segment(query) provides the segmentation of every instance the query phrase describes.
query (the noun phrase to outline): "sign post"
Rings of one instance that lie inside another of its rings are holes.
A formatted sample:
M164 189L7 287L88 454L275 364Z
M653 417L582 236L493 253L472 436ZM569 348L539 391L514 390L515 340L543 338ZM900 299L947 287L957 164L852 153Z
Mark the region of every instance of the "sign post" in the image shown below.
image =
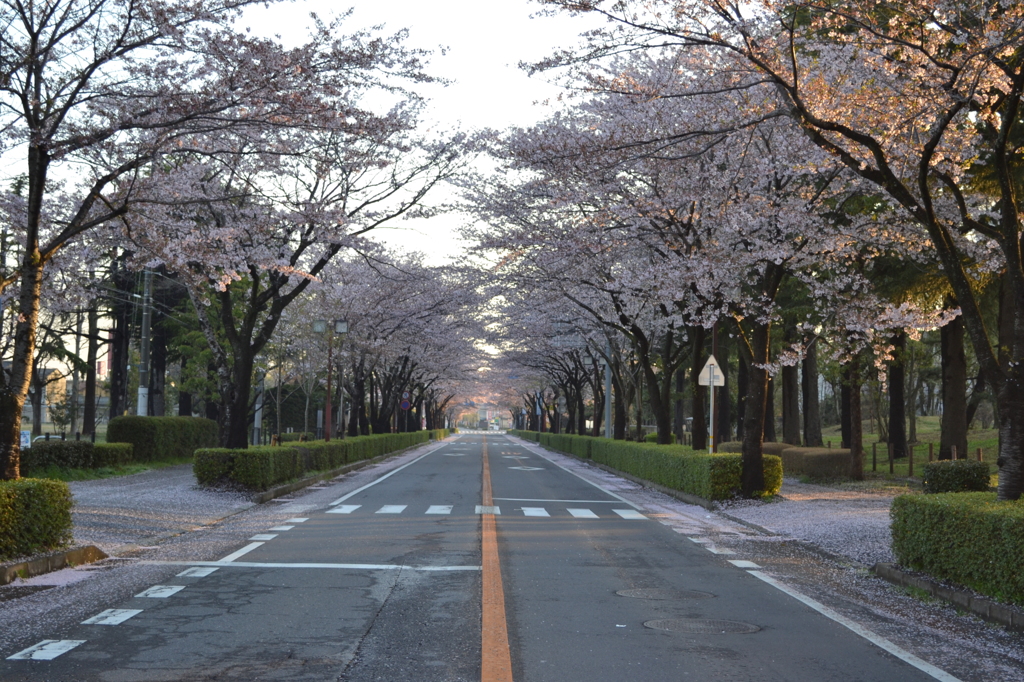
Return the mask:
M714 431L715 417L715 387L720 386L724 386L725 382L724 374L718 371L719 367L716 358L711 354L698 377L698 385L709 386L710 398L709 406L710 408L709 413L711 427L709 429L709 453L715 452L715 435Z

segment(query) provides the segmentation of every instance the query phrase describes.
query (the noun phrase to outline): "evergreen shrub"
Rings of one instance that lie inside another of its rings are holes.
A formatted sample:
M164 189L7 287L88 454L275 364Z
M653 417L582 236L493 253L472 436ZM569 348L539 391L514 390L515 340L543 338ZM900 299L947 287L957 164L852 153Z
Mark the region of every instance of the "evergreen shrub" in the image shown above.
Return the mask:
M157 417L123 416L110 420L107 433L107 442L132 443L134 461L142 462L159 461L191 457L196 449L216 447L218 440L218 428L215 421L196 417Z
M23 473L30 473L34 471L41 471L51 466L63 468L73 468L86 469L94 467L94 451L93 444L89 441L55 440L39 440L33 443L31 448L22 451L21 458L21 466Z
M657 444L658 440L658 435L655 431L654 433L649 433L645 435L644 440L646 443L650 443ZM669 434L670 438L670 444L676 444L676 439L675 434Z
M936 578L969 587L989 596L1024 605L1024 571L1020 571L1020 559L1024 554L1024 501L998 501L994 492L965 492L898 496L890 509L893 550L900 565L925 572Z
M124 465L133 461L133 449L134 447L132 443L95 443L93 446L93 466L97 468L102 467L110 467Z
M990 469L988 463L974 460L940 460L925 464L923 470L923 484L924 492L929 494L976 491L988 491L990 481Z
M46 479L23 478L11 481L0 481L0 562L66 546L72 541L72 497L69 486L64 482Z

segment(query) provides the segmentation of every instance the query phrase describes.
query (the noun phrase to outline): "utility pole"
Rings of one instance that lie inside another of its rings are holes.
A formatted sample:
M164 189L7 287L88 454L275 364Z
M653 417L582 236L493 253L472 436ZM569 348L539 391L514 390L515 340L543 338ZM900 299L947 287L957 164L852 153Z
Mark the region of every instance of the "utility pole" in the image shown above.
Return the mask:
M148 416L148 407L150 372L150 347L152 296L152 282L153 274L151 269L146 268L144 272L144 283L143 310L140 343L140 361L137 416Z
M612 405L611 401L612 387L611 362L611 350L610 339L606 343L606 356L604 364L604 376L605 402L604 406L605 418L605 438L612 439Z

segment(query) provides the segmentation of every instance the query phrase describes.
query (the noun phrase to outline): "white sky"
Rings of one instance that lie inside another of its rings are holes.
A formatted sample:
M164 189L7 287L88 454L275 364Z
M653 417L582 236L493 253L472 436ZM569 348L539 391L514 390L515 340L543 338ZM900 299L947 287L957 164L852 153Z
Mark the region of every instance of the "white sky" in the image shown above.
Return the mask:
M536 61L552 53L557 48L575 45L579 33L594 25L594 19L564 16L531 18L542 6L530 0L357 0L339 5L325 0L299 0L249 11L242 23L261 35L280 35L288 43L301 41L312 11L326 19L352 5L354 12L345 25L348 32L384 23L386 34L408 27L410 34L407 46L434 50L428 72L454 82L447 87L428 86L423 92L430 98L428 117L442 128L505 128L516 125L529 125L545 116L544 99L555 99L560 91L542 75L530 77L517 66L520 61ZM460 248L455 232L466 220L462 215L445 215L425 221L398 223L400 227L378 233L378 238L400 248L423 251L431 262L438 263ZM440 46L446 47L446 54L440 55Z

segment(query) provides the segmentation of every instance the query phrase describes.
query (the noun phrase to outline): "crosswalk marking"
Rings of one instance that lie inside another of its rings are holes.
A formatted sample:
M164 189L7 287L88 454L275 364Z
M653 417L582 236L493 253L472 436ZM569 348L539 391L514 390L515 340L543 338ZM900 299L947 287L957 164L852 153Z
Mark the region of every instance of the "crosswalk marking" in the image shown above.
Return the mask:
M500 515L500 509L498 506L494 506L476 505L475 510L475 514L485 514Z
M427 509L426 514L433 514L446 515L451 514L454 505L432 505Z
M382 514L399 514L403 512L407 507L407 505L384 505L375 513Z
M142 612L142 609L108 609L82 622L81 625L117 625Z
M251 537L249 541L268 541L276 538L278 536L275 534L266 533L264 534L258 534Z
M281 526L276 526L269 529L269 530L274 531L281 532L290 530L295 527L291 525L283 525Z
M13 655L8 657L7 660L51 660L84 643L87 640L44 640L34 645Z
M549 517L548 511L544 508L536 507L523 507L522 510L525 516L532 517Z
M218 570L216 567L193 567L179 573L176 577L205 577Z
M292 524L302 523L309 520L305 517L297 517L295 518L290 518L285 520L284 523Z
M629 509L613 509L612 511L624 519L646 519L647 517L635 510Z
M358 509L363 505L342 505L329 510L328 509L327 513L341 514L349 514Z
M589 509L571 508L566 509L573 517L578 518L599 518L598 515Z

